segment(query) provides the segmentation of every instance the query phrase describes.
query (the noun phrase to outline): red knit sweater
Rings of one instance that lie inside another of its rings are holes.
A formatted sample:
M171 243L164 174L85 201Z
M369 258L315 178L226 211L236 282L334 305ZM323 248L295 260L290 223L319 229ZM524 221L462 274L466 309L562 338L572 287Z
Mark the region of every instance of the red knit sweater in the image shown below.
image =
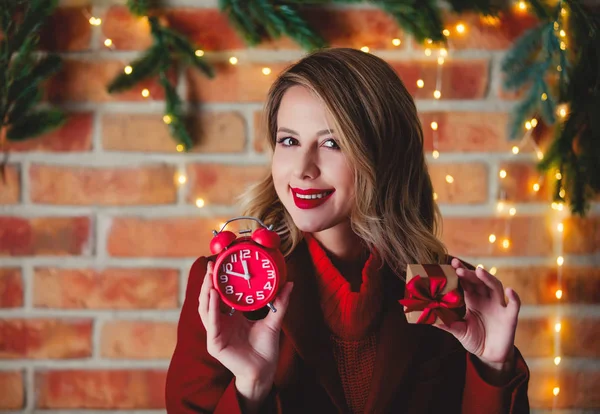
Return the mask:
M370 389L377 347L376 334L374 327L381 313L383 297L383 284L379 270L381 261L377 255L371 254L364 265L362 272L362 279L359 291L352 291L349 281L341 275L317 240L308 234L304 236L315 267L321 305L325 321L331 333L332 345L347 403L352 413L363 413L365 405Z

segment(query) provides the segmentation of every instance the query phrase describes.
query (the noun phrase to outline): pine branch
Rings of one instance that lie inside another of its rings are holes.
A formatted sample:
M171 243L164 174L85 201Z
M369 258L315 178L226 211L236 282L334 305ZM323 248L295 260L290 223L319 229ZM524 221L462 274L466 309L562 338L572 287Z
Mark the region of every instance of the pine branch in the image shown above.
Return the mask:
M47 109L32 112L19 118L20 119L8 127L7 136L8 140L13 141L22 141L30 138L35 137L54 129L65 123L66 117L62 111L54 109Z
M108 93L120 92L129 89L130 89L141 81L154 76L157 75L164 66L166 60L165 51L155 45L145 52L143 56L130 63L132 71L128 74L124 72L118 75L108 86Z
M168 120L167 124L170 130L171 134L175 137L177 141L181 143L186 151L192 148L193 144L192 140L185 126L185 118L182 109L182 103L175 89L164 72L161 72L159 79L160 84L162 85L166 93L166 116L168 116Z

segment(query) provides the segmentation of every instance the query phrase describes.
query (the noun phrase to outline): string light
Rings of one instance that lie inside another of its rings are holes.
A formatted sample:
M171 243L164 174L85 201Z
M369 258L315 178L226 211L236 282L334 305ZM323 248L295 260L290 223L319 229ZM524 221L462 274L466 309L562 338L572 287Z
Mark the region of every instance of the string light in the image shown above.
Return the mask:
M107 38L106 40L105 38L104 45L107 47L111 47L113 44L112 40L109 38Z
M233 56L229 59L230 64L235 65L239 62L238 61L237 57Z
M546 93L542 93L541 98L542 101L546 101L548 97Z
M431 125L432 130L434 130L434 131L438 129L438 123L434 121L432 121L430 127Z
M265 67L262 69L262 73L265 75L269 75L271 73L271 69L269 67Z
M555 293L555 295L557 299L561 299L563 294L563 291L561 289L557 289Z
M431 56L431 49L427 48L424 51L425 55L427 56Z
M560 356L556 356L554 359L554 363L555 365L559 365L561 361L561 357Z
M181 144L179 144L176 146L176 150L179 152L183 152L184 148L185 147Z
M164 115L163 118L163 122L168 125L169 124L172 122L172 119L170 115Z
M102 22L103 21L99 18L97 18L93 16L89 18L89 23L93 26L100 26Z
M443 35L447 37L450 36L450 31L448 29L444 29L442 33L443 33Z
M553 391L554 396L557 396L559 394L560 390L560 388L559 387L555 387L554 386Z
M437 200L438 198L438 196L436 192L434 192L433 195L434 200Z
M205 52L203 50L199 49L195 51L195 55L198 57L200 57L204 56Z
M555 331L556 332L560 332L562 327L562 324L560 322L556 322L554 327Z
M557 231L559 232L563 232L564 230L564 225L562 222L557 224Z
M562 266L564 264L564 260L563 256L558 256L556 261L558 266Z
M508 249L510 245L510 243L509 239L505 238L502 242L502 246L504 249Z
M439 155L439 151L437 150L433 150L432 152L432 156L434 159L438 159L440 154Z
M362 48L361 46L361 51L366 52L364 53L368 53L370 50L371 49L367 46L363 46Z
M129 66L125 66L124 71L125 74L130 75L132 73L133 69L132 67L128 65Z
M418 79L416 83L417 83L417 87L419 88L423 88L424 86L424 81L422 79Z
M456 31L461 34L463 34L465 32L466 28L464 24L462 23L460 23L456 25Z
M509 209L509 212L510 216L514 216L516 213L516 208L513 207Z
M142 96L146 98L149 97L150 93L148 89L146 88L141 91Z
M205 203L204 199L200 198L197 198L195 203L198 208L200 208L204 207Z
M187 180L187 177L182 173L178 173L176 177L176 180L178 184L185 184Z
M446 175L446 182L451 183L455 182L454 181L454 180L453 176L449 175Z
M540 189L540 184L538 183L534 183L533 186L533 191L538 192Z
M490 234L488 239L490 243L494 243L496 240L496 235L494 234Z
M502 169L499 173L499 177L503 179L504 178L506 178L507 174L506 170Z
M566 43L563 41L561 41L560 44L560 49L562 50L566 50Z
M490 274L495 275L497 272L497 268L495 267L491 267L489 270Z
M512 149L512 153L516 155L517 154L519 153L519 149L518 146L513 146Z
M438 57L437 61L439 65L443 65L444 63L444 58L442 57Z
M401 44L401 40L402 39L396 38L392 40L392 44L395 46L400 46Z
M439 90L435 90L433 94L434 98L436 99L440 99L441 96L441 92Z
M518 9L521 11L525 11L527 10L527 6L525 2L523 1L519 1L518 4Z

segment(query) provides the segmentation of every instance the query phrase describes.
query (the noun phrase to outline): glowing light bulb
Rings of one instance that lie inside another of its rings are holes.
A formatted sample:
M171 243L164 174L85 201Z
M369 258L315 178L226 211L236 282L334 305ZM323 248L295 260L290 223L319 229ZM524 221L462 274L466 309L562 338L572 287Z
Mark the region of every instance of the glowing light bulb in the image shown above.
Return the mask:
M502 246L504 249L508 249L510 245L510 241L508 239L504 239L502 242Z
M430 123L432 130L437 130L438 128L438 123L434 121Z
M462 23L460 23L456 25L456 31L461 34L463 34L465 32L466 28L464 24Z
M561 29L559 33L561 37L565 37L566 36L566 32L565 31Z
M262 73L265 75L269 75L271 73L271 69L269 67L265 67L262 69Z
M559 365L561 361L561 357L560 356L556 356L554 359L554 361L555 365Z
M424 86L424 81L422 79L418 79L420 80L417 80L417 84L418 88L423 88Z
M433 150L432 155L432 156L434 159L438 159L440 154L439 151L435 150Z
M561 299L563 294L563 291L561 289L557 289L559 290L556 290L555 295L557 299Z
M562 327L560 322L557 322L554 327L554 328L556 332L560 332L561 331L561 327Z
M435 90L433 94L435 99L440 99L441 95L441 92L439 90Z
M179 152L183 152L184 148L185 147L181 144L179 144L176 146L176 150Z
M560 390L560 388L558 387L554 387L553 390L553 395L556 396L559 394Z
M562 174L560 172L556 172L555 177L557 180L561 180L562 178Z
M433 199L436 200L438 199L438 197L437 193L434 192L433 195Z
M496 267L492 267L489 269L489 273L493 275L495 275L497 273L497 269Z
M443 33L443 35L447 37L450 36L450 31L448 29L444 29L442 33Z
M560 49L562 50L566 50L566 46L565 42L561 41L560 44Z
M558 266L562 266L564 263L564 257L560 256L558 256L556 261Z
M424 50L424 54L427 56L431 56L431 49L427 48Z
M524 11L528 10L527 9L527 6L525 2L523 1L519 1L518 6L519 10Z
M203 50L199 49L195 51L195 55L199 57L200 57L204 56L205 52Z
M567 11L564 7L562 8L561 9L561 16L565 16L567 15Z
M430 38L428 38L427 40L426 38L426 43L428 44L432 44L433 42L434 41Z
M396 38L392 40L392 44L395 46L399 46L401 44L401 40L398 38Z
M510 208L509 213L512 217L513 216L516 214L516 208L512 207L513 208Z
M367 46L363 46L362 48L361 46L361 51L366 52L364 53L368 53L370 50L371 49Z
M170 124L172 121L172 117L169 115L164 115L163 118L163 122L166 124Z
M439 53L440 53L440 56L446 57L448 53L447 50L448 49L442 48Z
M454 178L450 175L446 175L446 182L448 183L452 183L454 182Z
M504 208L504 203L500 201L500 202L497 203L497 211L499 212L503 210Z
M501 171L500 169L499 176L501 178L506 178L507 174L506 170L502 169Z
M184 174L180 173L177 177L177 181L179 184L183 184L187 181L187 177Z
M542 151L541 150L537 150L536 153L538 159L541 160L543 159L544 155Z
M480 268L484 268L484 265L483 264L479 264L475 267Z
M513 154L517 154L519 153L519 149L518 146L513 146L512 148L512 152Z
M532 127L532 125L530 121L527 121L525 124L525 128L528 130L530 130Z
M542 101L546 101L548 97L546 93L542 93L541 98Z
M146 98L149 97L150 93L148 89L146 88L141 91L142 96Z
M101 18L97 18L93 16L89 18L89 23L94 26L98 26L101 25L102 21Z
M538 183L534 183L533 186L533 191L538 192L540 189L540 184Z
M562 223L558 223L557 226L557 231L562 232L564 231L564 224Z
M559 196L562 198L564 198L566 193L564 188L561 188L559 191Z
M538 123L538 120L536 118L532 118L534 119L531 119L530 124L531 122L532 127L536 127Z
M113 43L111 39L107 38L106 40L105 38L104 45L107 47L111 47Z
M444 63L444 58L442 57L438 57L437 61L439 65L443 65Z
M131 74L133 70L132 67L128 65L124 69L124 73L128 75Z
M490 243L494 243L496 240L496 235L494 234L490 234L488 239Z
M238 61L237 57L233 56L229 59L230 64L235 65L239 62Z
M204 199L200 198L197 198L195 203L198 208L200 208L204 207L205 203Z

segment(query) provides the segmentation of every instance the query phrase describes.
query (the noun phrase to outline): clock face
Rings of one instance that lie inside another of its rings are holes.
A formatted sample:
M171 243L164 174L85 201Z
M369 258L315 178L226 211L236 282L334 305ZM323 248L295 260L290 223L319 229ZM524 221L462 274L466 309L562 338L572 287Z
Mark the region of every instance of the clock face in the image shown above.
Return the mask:
M279 280L278 270L272 257L263 250L249 244L235 245L226 250L216 263L213 279L215 288L219 291L224 302L233 308L244 311L250 311L259 309L267 305L272 299L277 291Z

